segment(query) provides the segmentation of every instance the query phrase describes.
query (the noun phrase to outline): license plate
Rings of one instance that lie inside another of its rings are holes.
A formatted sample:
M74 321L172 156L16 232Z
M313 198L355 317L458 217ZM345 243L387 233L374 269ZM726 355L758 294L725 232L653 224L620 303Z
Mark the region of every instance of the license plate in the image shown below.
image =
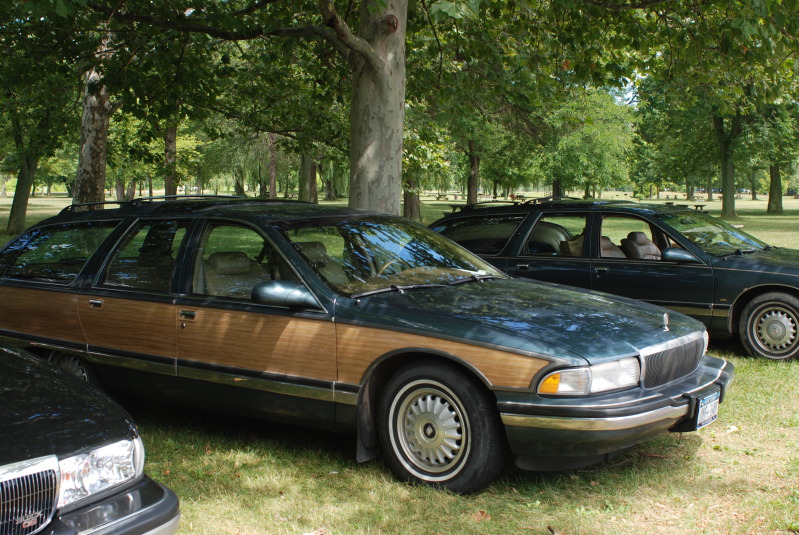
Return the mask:
M697 406L698 408L696 430L700 429L708 425L717 419L718 415L719 405L720 393L718 391L699 399Z

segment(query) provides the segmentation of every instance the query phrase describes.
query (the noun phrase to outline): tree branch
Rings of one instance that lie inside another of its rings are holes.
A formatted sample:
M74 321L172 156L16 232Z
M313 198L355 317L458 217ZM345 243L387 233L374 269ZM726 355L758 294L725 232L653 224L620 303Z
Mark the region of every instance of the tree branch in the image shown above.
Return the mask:
M319 0L319 4L323 19L323 24L334 32L335 39L339 41L340 45L359 54L370 68L375 71L379 71L383 69L384 65L383 61L375 52L369 43L352 32L345 20L338 15L333 4L333 0Z

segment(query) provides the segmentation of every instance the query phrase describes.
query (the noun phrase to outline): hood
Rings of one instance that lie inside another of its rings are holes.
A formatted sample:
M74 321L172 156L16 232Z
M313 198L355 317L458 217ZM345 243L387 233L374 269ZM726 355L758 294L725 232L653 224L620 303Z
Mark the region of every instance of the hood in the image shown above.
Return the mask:
M720 257L713 257L713 266L719 268L753 270L799 277L799 250L783 248L773 248L768 250L739 255L731 255Z
M128 414L109 398L64 372L33 356L0 347L3 370L0 381L0 466L11 463L52 454L64 457L90 446L95 446L135 436L136 431Z
M549 356L558 357L579 356L591 363L638 353L641 349L705 330L700 322L682 314L644 303L603 293L541 282L514 279L474 282L447 287L409 291L403 294L382 294L391 305L412 308L438 318L441 329L453 319L469 323L471 327L462 327L471 337L489 327L494 339L488 340L483 336L481 341L544 354L551 353L556 348L563 350ZM668 329L664 328L664 314L669 316ZM458 334L450 331L451 336ZM478 325L483 329L474 329Z

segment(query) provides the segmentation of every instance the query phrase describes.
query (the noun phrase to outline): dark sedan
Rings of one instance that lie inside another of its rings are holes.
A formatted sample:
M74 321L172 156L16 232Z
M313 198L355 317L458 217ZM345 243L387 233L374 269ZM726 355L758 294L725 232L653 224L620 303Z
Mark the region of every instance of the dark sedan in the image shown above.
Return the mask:
M555 199L509 205L471 206L433 223L431 227L476 253L511 275L577 286L635 298L685 313L699 319L715 334L738 335L750 355L779 360L793 359L799 351L799 251L771 246L736 227L702 212L684 206L639 204L625 201L580 201Z
M0 379L0 535L69 535L73 534L170 535L176 532L179 522L178 499L171 491L143 475L144 449L136 428L127 414L109 398L33 355L0 345L1 372Z

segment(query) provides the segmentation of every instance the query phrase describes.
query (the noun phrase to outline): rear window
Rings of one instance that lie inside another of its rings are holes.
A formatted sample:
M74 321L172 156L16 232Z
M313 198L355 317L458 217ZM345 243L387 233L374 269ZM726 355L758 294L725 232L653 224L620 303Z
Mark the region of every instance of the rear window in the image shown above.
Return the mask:
M36 229L22 236L7 246L0 256L0 269L5 277L15 279L34 280L64 284L69 284L76 278L87 262L100 245L111 233L119 222L113 221L57 225Z
M525 217L522 213L513 215L496 215L454 219L450 221L445 221L437 225L433 229L471 251L478 254L493 255L500 253Z

